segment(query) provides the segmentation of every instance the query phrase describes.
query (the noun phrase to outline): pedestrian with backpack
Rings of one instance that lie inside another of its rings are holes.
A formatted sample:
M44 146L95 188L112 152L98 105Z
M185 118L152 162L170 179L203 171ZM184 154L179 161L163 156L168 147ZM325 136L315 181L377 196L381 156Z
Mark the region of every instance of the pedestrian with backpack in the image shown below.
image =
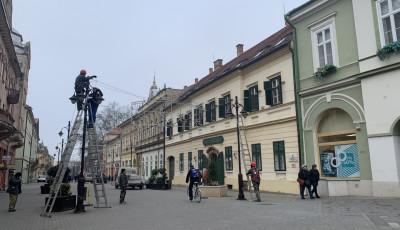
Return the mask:
M193 199L193 185L196 181L197 182L200 184L200 179L202 176L199 170L194 168L194 166L192 165L190 165L190 168L187 174L186 181L186 183L188 183L190 178L189 189L189 198L191 202Z
M256 168L256 164L255 162L251 162L251 167L247 173L246 175L251 175L251 180L253 185L254 191L256 195L257 199L256 202L261 202L259 190L260 181L260 177L258 169Z

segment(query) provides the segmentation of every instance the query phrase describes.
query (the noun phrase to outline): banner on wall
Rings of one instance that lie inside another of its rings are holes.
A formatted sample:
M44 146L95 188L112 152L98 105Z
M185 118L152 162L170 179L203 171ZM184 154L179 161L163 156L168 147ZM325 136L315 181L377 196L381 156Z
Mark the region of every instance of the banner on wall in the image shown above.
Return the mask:
M321 153L320 157L322 170L322 175L325 177L335 177L336 171L334 167L332 167L331 162L331 161L333 158L333 152L323 152L325 153Z
M337 175L338 177L347 178L351 177L351 178L355 177L356 178L360 177L359 159L358 156L357 145L355 144L351 144L347 145L336 145L335 148L335 155L337 156L331 159L331 164L332 166L337 168Z

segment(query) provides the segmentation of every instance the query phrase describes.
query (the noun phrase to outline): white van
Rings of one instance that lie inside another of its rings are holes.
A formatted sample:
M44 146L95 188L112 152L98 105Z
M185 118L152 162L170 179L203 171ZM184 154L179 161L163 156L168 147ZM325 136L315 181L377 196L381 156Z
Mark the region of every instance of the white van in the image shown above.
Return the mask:
M118 188L119 186L119 180L121 172L121 169L125 169L128 180L128 186L126 187L131 187L133 190L136 186L137 187L140 189L142 189L144 185L145 181L143 176L138 175L138 168L136 167L123 167L118 170L118 174L117 178L115 182L115 188Z

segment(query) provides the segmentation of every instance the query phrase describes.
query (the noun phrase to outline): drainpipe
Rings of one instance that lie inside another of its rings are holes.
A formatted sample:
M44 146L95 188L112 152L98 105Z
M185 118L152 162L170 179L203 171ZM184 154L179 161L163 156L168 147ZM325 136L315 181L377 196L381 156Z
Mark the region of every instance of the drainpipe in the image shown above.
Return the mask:
M30 183L29 178L30 174L31 158L32 148L33 140L34 128L35 126L33 121L32 126L31 141L30 152L28 164L28 174L27 183Z
M297 33L296 29L289 19L288 15L285 15L285 20L293 30L293 35L294 51L291 47L289 43L289 49L292 54L292 61L293 67L294 81L295 99L296 115L296 119L298 135L298 140L299 146L298 144L299 152L299 167L301 170L301 166L304 162L303 161L304 150L303 152L304 147L303 142L300 140L303 140L303 136L302 117L300 103L300 98L299 93L300 89L299 72L298 63L297 42Z
M23 172L23 166L25 151L26 141L27 125L28 109L26 109L26 115L25 130L24 139L23 154L21 161L21 175ZM28 184L29 182L29 176L28 178ZM29 171L28 169L28 173L29 175Z

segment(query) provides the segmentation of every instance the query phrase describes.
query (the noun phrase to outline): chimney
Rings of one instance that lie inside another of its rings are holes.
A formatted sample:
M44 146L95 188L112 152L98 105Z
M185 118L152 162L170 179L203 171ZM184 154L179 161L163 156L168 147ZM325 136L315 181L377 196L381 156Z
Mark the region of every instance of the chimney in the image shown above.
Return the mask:
M237 47L237 56L240 56L243 52L243 44L239 44L235 47Z
M184 88L185 89L188 87L185 85Z
M210 75L213 71L213 68L209 68L209 73Z
M224 60L220 59L217 59L219 60L214 61L214 70L216 70L221 67L222 67L222 61Z
M198 78L195 78L195 84L199 83L198 82Z

